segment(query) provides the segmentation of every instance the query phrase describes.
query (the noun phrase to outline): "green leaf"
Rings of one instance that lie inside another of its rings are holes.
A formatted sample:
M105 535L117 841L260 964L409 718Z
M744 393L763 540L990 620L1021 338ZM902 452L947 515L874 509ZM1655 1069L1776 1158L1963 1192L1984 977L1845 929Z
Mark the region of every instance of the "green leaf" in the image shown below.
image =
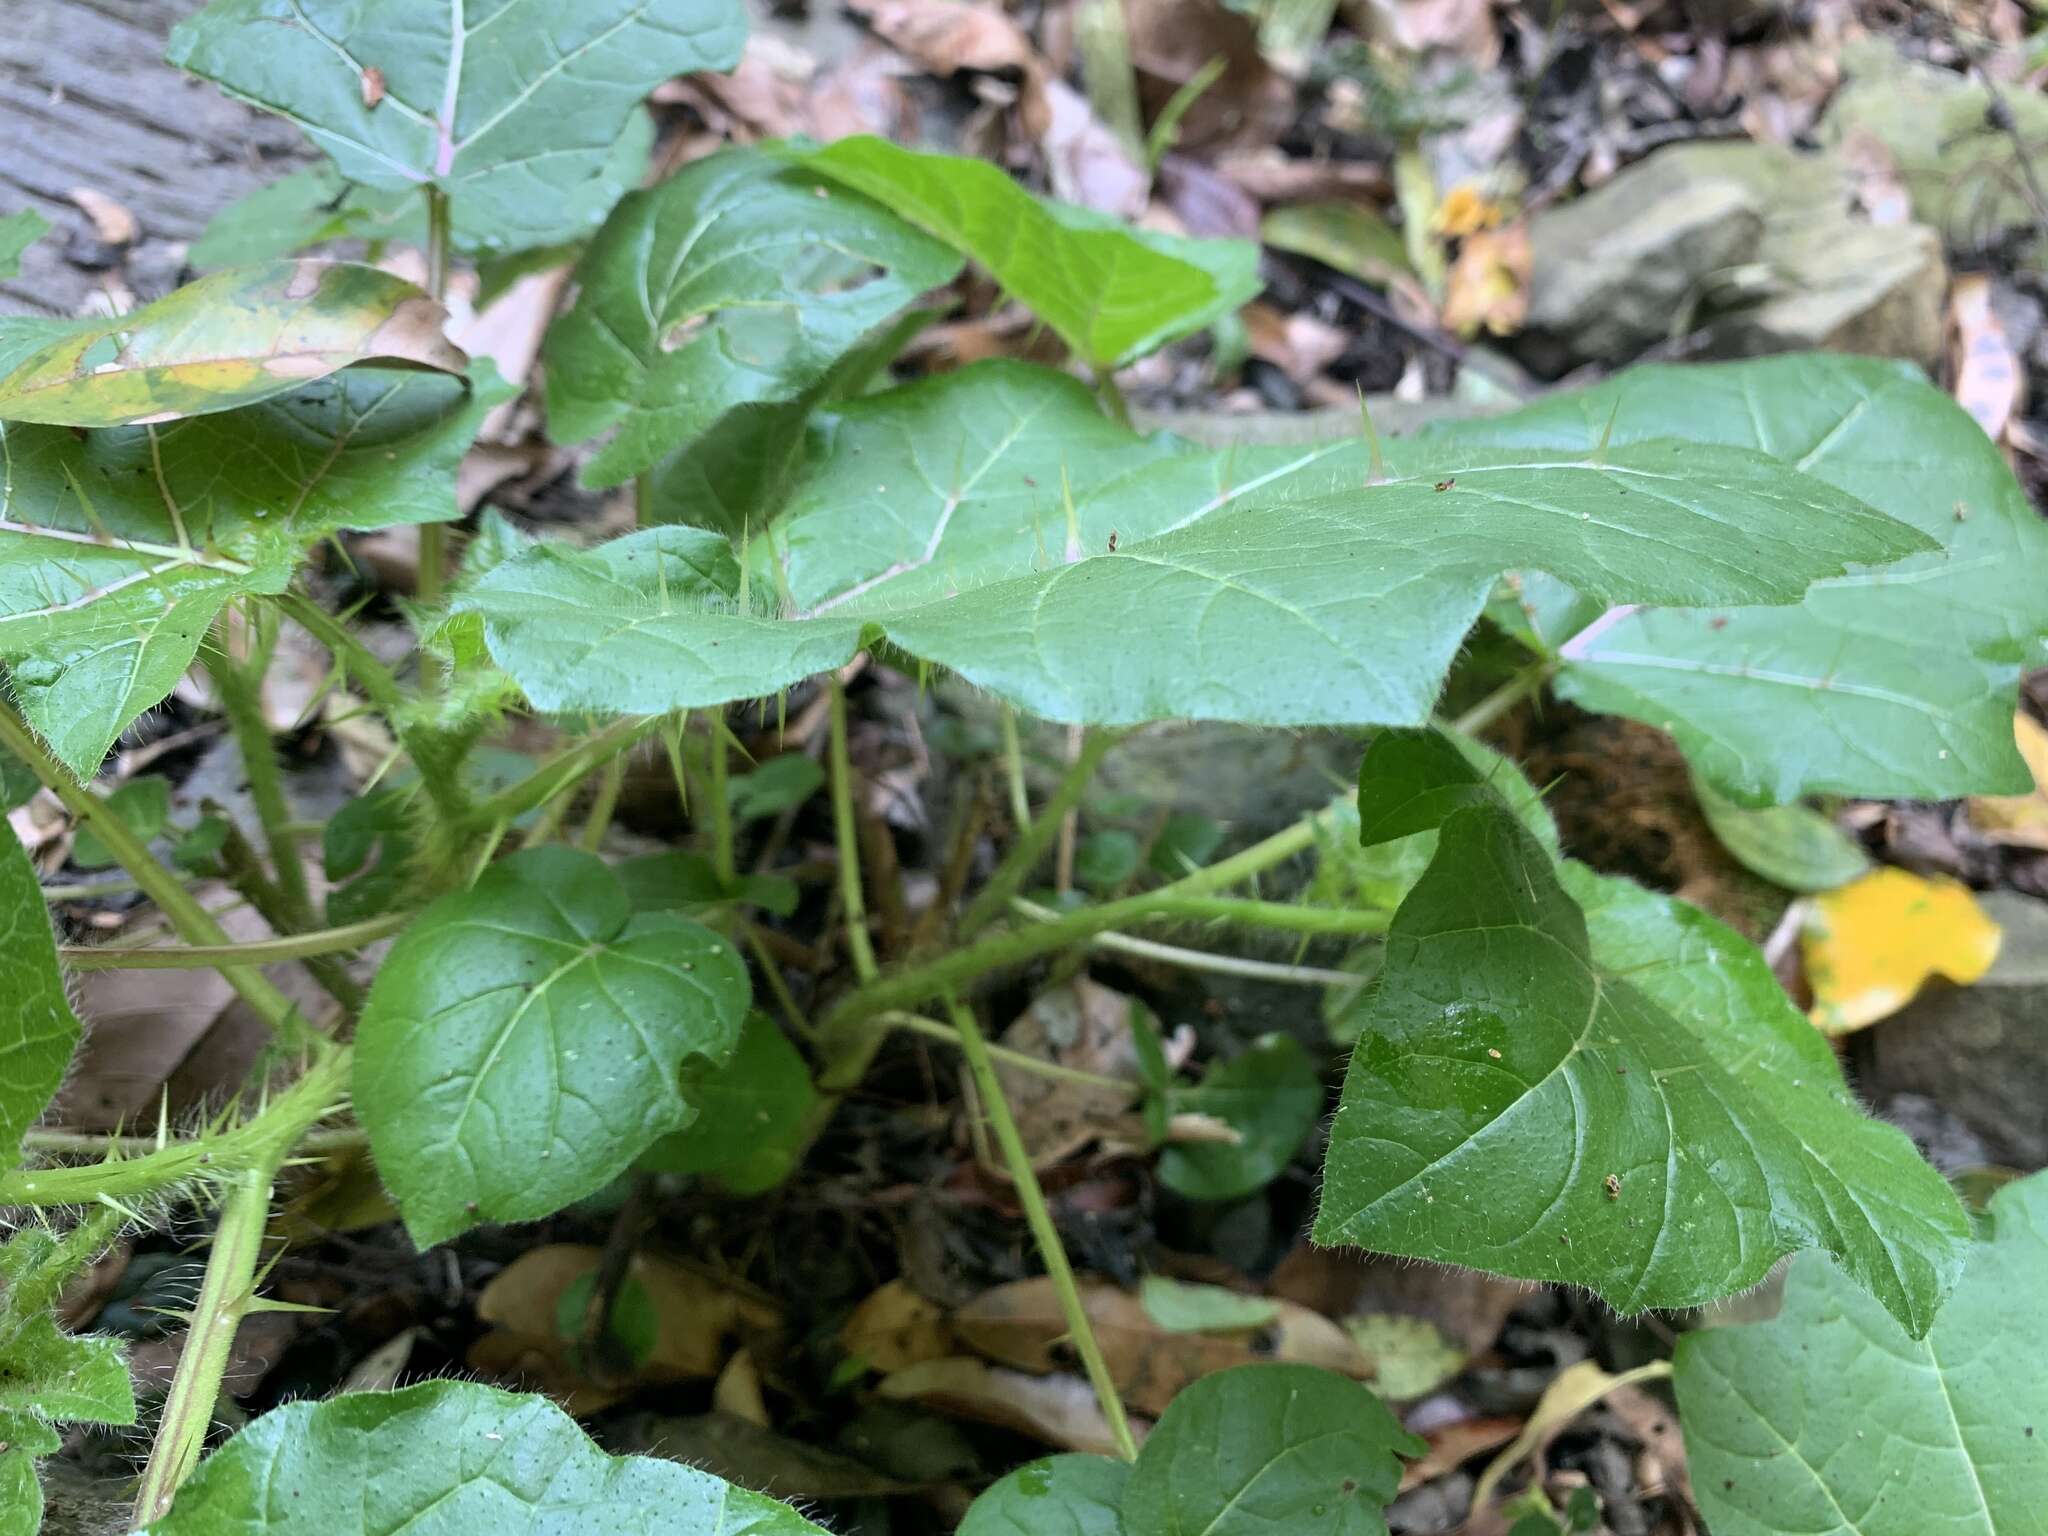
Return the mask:
M362 187L344 180L330 164L322 163L264 185L216 214L187 253L192 266L203 270L276 259L325 242L344 239L421 241L425 225L421 200L410 192Z
M773 1020L755 1012L747 1017L733 1057L692 1084L688 1095L699 1111L690 1126L655 1143L640 1157L639 1166L653 1171L677 1173L719 1173L746 1164L766 1152L793 1146L816 1099L809 1070L802 1057Z
M39 213L31 209L0 217L0 280L18 276L21 255L47 232L51 226Z
M1796 803L1758 808L1740 806L1721 795L1710 783L1696 776L1694 787L1701 810L1720 843L1739 863L1762 878L1793 892L1811 893L1835 889L1870 870L1871 860L1865 849L1827 817L1808 806Z
M1952 1193L1899 1132L1858 1115L1827 1044L1792 1007L1754 947L1702 912L1571 864L1562 869L1502 804L1454 808L1440 829L1438 853L1395 917L1332 1129L1316 1239L1587 1287L1622 1311L1696 1305L1758 1282L1780 1257L1807 1247L1828 1249L1907 1326L1923 1332L1954 1279L1967 1223Z
M551 430L560 441L579 441L616 427L617 435L586 467L587 484L614 485L648 468L738 406L794 401L867 335L923 293L953 279L959 258L876 203L809 173L767 150L733 149L696 162L657 188L624 197L576 269L578 301L551 329L544 349Z
M1098 368L1114 367L1235 311L1260 291L1257 247L1252 242L1184 239L1136 229L1097 213L1034 197L999 167L984 161L905 149L876 137L850 137L802 155L802 163L865 194L985 268L1004 289L1026 305L1084 361Z
M1175 880L1205 865L1221 845L1225 835L1224 826L1200 812L1174 812L1169 816L1152 845L1148 859L1149 867L1156 873Z
M441 334L444 311L414 285L376 268L358 264L299 260L228 269L197 280L130 315L72 320L0 319L0 420L83 427L139 425L228 410L302 390L307 382L358 364L402 365L461 375L468 359Z
M1108 891L1122 885L1137 873L1140 860L1140 848L1137 836L1126 830L1113 828L1092 833L1080 841L1076 855L1074 873L1081 884L1094 891Z
M0 426L0 446L10 471L0 504L0 659L10 664L15 700L62 761L89 777L127 724L165 697L190 665L210 624L231 596L283 591L307 546L340 530L444 520L456 517L453 473L485 412L507 392L486 365L471 388L443 374L355 368L253 407L169 423L88 432L34 425Z
M1139 439L1103 419L1078 381L1025 365L995 363L867 398L839 412L811 478L769 537L755 541L747 605L725 542L701 531L657 527L584 552L543 546L502 564L454 605L482 615L490 651L540 709L662 713L762 695L844 662L881 637L1045 719L1101 725L1193 716L1267 724L1420 722L1432 712L1445 672L1503 565L1547 565L1616 601L1698 602L1708 592L1790 603L1818 576L1925 546L1925 537L1755 453L1665 441L1578 459L1550 452L1425 455L1400 442L1387 446L1389 480L1366 487L1367 454L1359 445L1215 455L1167 438ZM796 617L768 617L769 593L783 592Z
M1814 793L1950 798L1970 793L2026 793L2032 783L2012 741L2011 721L2020 674L2048 660L2048 533L1995 446L1968 415L1906 364L1802 355L1714 367L1636 368L1586 393L1448 431L1456 443L1580 452L1609 432L1617 445L1673 434L1762 451L1923 531L1941 550L1821 582L1794 608L1680 606L1617 611L1588 624L1607 600L1574 606L1535 580L1524 595L1543 622L1544 640L1566 660L1559 690L1587 708L1626 715L1671 731L1693 762L1724 792L1746 803L1781 803Z
M1102 1456L1075 1453L1049 1457L1021 1466L985 1490L968 1510L956 1536L1127 1536L1118 1512L1131 1471L1130 1465Z
M559 243L587 232L640 175L652 129L637 105L652 87L671 76L733 67L745 37L744 12L733 0L537 0L485 8L459 0L219 0L172 31L167 60L294 122L331 157L341 177L387 191L437 185L450 196L457 238L468 248L496 251ZM382 98L366 106L363 74L373 68L382 74Z
M715 1068L735 1050L749 999L749 976L730 943L709 930L668 913L632 914L622 883L595 855L544 845L493 864L471 889L438 898L403 933L376 977L358 1030L355 1100L382 1174L416 1242L428 1247L484 1221L535 1220L600 1189L660 1137L688 1126L696 1112L683 1092L684 1063L695 1057Z
M1209 1374L1178 1393L1144 1444L1125 1493L1122 1512L1125 1530L1136 1536L1252 1536L1387 1536L1383 1510L1398 1492L1402 1458L1421 1455L1425 1443L1406 1432L1369 1389L1333 1372L1301 1365L1255 1364Z
M750 772L735 776L729 782L729 802L733 816L743 823L775 816L802 805L825 784L825 772L812 757L797 751L772 757Z
M170 781L158 776L144 776L123 784L106 797L102 804L104 811L145 842L155 838L163 829L169 816L171 793ZM74 843L71 863L83 870L107 869L118 862L89 824L80 827Z
M41 786L33 771L17 757L0 747L0 812L10 811L28 802Z
M565 1414L541 1397L515 1395L474 1383L438 1380L390 1393L357 1393L325 1401L292 1403L263 1415L206 1459L178 1495L170 1513L148 1529L151 1536L459 1536L486 1530L497 1536L564 1536L571 1531L623 1536L825 1536L787 1506L680 1463L648 1457L609 1457Z
M411 883L410 865L416 851L408 793L386 787L356 797L340 807L322 828L323 872L330 886L324 907L328 924L336 926L364 921L400 908L403 894Z
M1160 1275L1147 1275L1141 1280L1140 1297L1147 1316L1161 1328L1174 1332L1238 1331L1262 1327L1279 1317L1279 1305L1270 1299L1247 1295L1221 1286L1182 1282Z
M50 1314L63 1284L97 1257L109 1229L106 1222L91 1219L61 1236L46 1228L26 1227L0 1247L0 1536L37 1536L44 1505L33 1463L57 1452L62 1442L53 1425L64 1422L131 1425L137 1414L126 1361L117 1340L65 1335ZM7 1087L0 1087L0 1117L8 1117L12 1108ZM0 862L0 904L12 882ZM0 959L0 981L10 980L6 961ZM0 1044L0 1062L8 1059L7 1047ZM0 1017L0 1040L9 1021ZM48 943L46 920L37 915ZM55 979L54 955L47 970Z
M1170 1112L1210 1115L1227 1123L1241 1138L1237 1144L1197 1142L1169 1144L1160 1157L1159 1178L1167 1187L1189 1199L1212 1201L1236 1200L1263 1187L1288 1166L1322 1113L1324 1094L1321 1077L1303 1047L1291 1036L1272 1034L1258 1040L1233 1059L1211 1069L1197 1086L1173 1089L1168 1096Z
M18 1157L22 1134L38 1121L61 1082L82 1031L69 1004L39 879L10 825L0 832L0 1166L12 1168Z
M1865 1536L1916 1536L1935 1529L1979 1534L2040 1532L2048 1502L2048 1323L2048 1175L2038 1175L2003 1188L1992 1201L1993 1238L1972 1248L1961 1281L1923 1339L1913 1339L1824 1259L1801 1259L1788 1272L1780 1315L1770 1322L1692 1332L1680 1338L1675 1364L1675 1388L1700 1511L1717 1536L1775 1536L1823 1530L1856 1531Z

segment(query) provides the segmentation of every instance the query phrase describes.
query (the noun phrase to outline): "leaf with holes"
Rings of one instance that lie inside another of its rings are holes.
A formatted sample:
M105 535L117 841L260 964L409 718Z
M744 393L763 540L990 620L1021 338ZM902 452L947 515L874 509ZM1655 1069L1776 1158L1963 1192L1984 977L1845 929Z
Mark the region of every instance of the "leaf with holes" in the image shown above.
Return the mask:
M322 1402L302 1401L272 1410L243 1429L202 1463L148 1536L381 1536L402 1531L534 1536L581 1531L617 1536L825 1536L788 1506L672 1460L608 1456L564 1413L540 1396L512 1394L474 1383L439 1379L390 1393L355 1393Z
M219 0L172 31L167 59L296 124L331 158L342 177L374 189L439 186L451 199L457 237L471 249L508 250L565 242L589 231L641 173L620 146L636 140L644 163L648 127L635 111L649 89L675 75L730 68L738 60L747 28L738 0L533 0L479 4L464 0ZM362 84L373 69L382 80L374 99Z
M228 410L301 390L308 382L358 364L401 365L460 375L468 359L442 335L443 309L413 285L371 266L301 259L228 269L198 280L129 315L72 320L0 319L0 420L80 427L139 425Z
M877 137L846 138L802 156L803 164L872 198L980 265L1067 343L1081 360L1097 368L1112 368L1233 313L1260 292L1257 245L1244 240L1194 240L1136 229L1093 211L1034 197L998 166L978 160L902 148Z
M60 1084L82 1031L67 998L40 881L11 826L0 822L0 1166L13 1167L24 1132L37 1123Z
M586 467L588 483L609 486L642 471L740 405L793 401L869 334L925 291L950 281L959 269L958 257L878 204L764 151L735 148L694 163L659 187L623 198L577 268L578 302L550 329L545 352L550 426L559 440L576 441L616 427L617 434Z
M1898 1131L1860 1116L1825 1041L1793 1010L1758 951L1703 912L1573 864L1560 865L1500 801L1449 807L1434 860L1395 916L1331 1133L1316 1240L1483 1268L1519 1278L1584 1285L1621 1310L1698 1305L1760 1281L1778 1259L1801 1249L1825 1248L1910 1329L1923 1333L1956 1276L1968 1227L1952 1192ZM1376 742L1361 774L1362 818L1374 817Z
M1400 1488L1401 1458L1419 1456L1425 1448L1368 1388L1333 1372L1301 1365L1255 1364L1207 1375L1178 1394L1146 1441L1128 1482L1122 1508L1125 1531L1153 1536L1260 1536L1277 1530L1307 1536L1386 1536L1385 1509Z
M591 853L544 845L499 861L470 888L437 899L407 928L377 974L358 1030L355 1100L380 1168L416 1243L431 1246L482 1222L538 1219L600 1188L661 1137L689 1125L697 1112L684 1090L685 1063L714 1069L733 1055L746 1012L751 984L733 945L710 930L668 913L633 914L619 878Z
M2001 1189L1991 1202L1992 1238L1971 1248L1961 1281L1924 1338L1915 1340L1822 1258L1801 1259L1787 1275L1781 1312L1770 1322L1689 1332L1678 1343L1674 1381L1694 1489L1715 1536L1776 1536L1824 1530L1856 1531L1863 1536L1917 1536L1932 1530L2032 1536L2048 1526L2048 1294L2048 1175L2039 1174Z
M1671 731L1695 764L1723 791L1748 803L1786 802L1809 792L1947 799L1968 793L2022 793L2031 783L2010 729L2019 676L2048 662L2048 532L1995 446L1967 414L1903 363L1803 355L1707 368L1644 367L1588 391L1497 419L1446 429L1445 443L1580 453L1609 433L1615 445L1673 434L1762 452L1916 527L1940 548L1820 582L1794 607L1625 607L1602 614L1608 598L1574 603L1539 579L1523 594L1541 643L1564 658L1560 690L1587 708L1626 715Z
M973 1503L959 1527L956 1536L1126 1536L1118 1511L1130 1473L1129 1464L1102 1456L1076 1453L1044 1458L1022 1465L986 1489Z
M223 604L236 595L282 591L307 546L340 530L445 520L455 516L454 471L484 415L507 392L485 365L473 386L444 374L355 368L241 411L80 434L64 427L0 425L6 476L0 492L0 659L9 664L15 701L60 758L89 777L124 728L170 693Z
M1819 576L1927 546L1926 537L1758 454L1664 440L1582 458L1547 452L1436 456L1391 444L1386 480L1364 486L1367 452L1358 445L1229 456L1127 434L1103 421L1077 382L1027 365L996 365L898 389L847 406L822 431L820 456L785 518L752 547L747 603L726 541L701 530L657 527L584 552L542 545L501 564L454 604L482 617L489 650L539 708L661 713L772 693L884 639L1049 720L1109 725L1188 716L1264 724L1420 722L1432 712L1445 672L1503 565L1546 565L1618 601L1696 602L1709 592L1791 603ZM765 603L779 586L796 616L770 617Z

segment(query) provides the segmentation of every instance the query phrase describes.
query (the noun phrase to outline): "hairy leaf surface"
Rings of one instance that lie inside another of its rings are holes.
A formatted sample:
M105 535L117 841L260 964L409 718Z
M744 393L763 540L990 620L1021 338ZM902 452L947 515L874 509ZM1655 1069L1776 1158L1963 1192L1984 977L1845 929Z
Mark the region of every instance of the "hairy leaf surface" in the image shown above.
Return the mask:
M1786 1278L1782 1311L1772 1322L1691 1332L1678 1343L1675 1383L1692 1475L1703 1515L1717 1536L1777 1536L1826 1530L1869 1536L1917 1536L1937 1530L1964 1536L2039 1536L2048 1526L2048 1284L2048 1175L2037 1175L2000 1190L1991 1203L1993 1238L1972 1248L1962 1279L1924 1338L1915 1339L1822 1258L1800 1259Z
M677 1462L645 1457L611 1457L600 1450L566 1414L541 1397L516 1395L474 1383L439 1380L388 1393L361 1393L282 1406L256 1420L204 1461L150 1536L471 1536L566 1536L570 1532L603 1532L610 1536L823 1536L822 1531L784 1504Z
M12 1167L19 1153L22 1134L37 1122L58 1088L81 1032L64 987L49 916L37 874L10 825L0 824L0 1165Z
M696 1113L683 1088L686 1061L716 1067L736 1048L751 986L732 944L710 930L669 913L633 914L619 878L591 853L545 845L494 863L472 888L437 899L402 935L376 977L358 1031L355 1100L380 1168L417 1243L430 1246L484 1221L535 1220L604 1186L660 1137L688 1125Z
M582 440L616 426L618 435L587 466L589 484L614 485L647 468L739 405L793 401L866 335L924 292L952 280L961 265L952 252L864 196L809 173L768 151L734 148L698 161L658 187L623 198L576 269L580 298L550 331L545 352L551 428L561 441Z
M293 122L330 155L343 178L374 188L442 187L451 197L457 236L470 248L509 250L562 242L590 230L639 175L639 166L621 165L620 142L637 134L644 153L647 129L632 118L650 88L673 75L730 68L738 60L746 32L743 7L732 0L217 0L172 31L167 59ZM370 102L363 78L373 68L381 77L382 91Z
M1714 367L1639 367L1581 395L1447 430L1447 442L1582 452L1610 430L1615 444L1674 434L1763 452L1915 527L1941 546L1887 566L1822 581L1793 608L1680 606L1602 611L1611 598L1576 602L1552 589L1525 593L1541 640L1565 658L1561 691L1589 708L1630 716L1671 731L1695 763L1724 791L1749 803L1784 802L1810 792L1948 798L1967 793L2023 793L2032 782L2012 743L2011 718L2019 675L2048 661L2048 531L1983 430L1949 398L1903 364L1804 355Z
M1926 538L1835 490L1745 450L1655 440L1598 455L1390 449L1386 479L1366 486L1366 451L1357 445L1234 456L1145 441L1106 427L1075 383L1044 370L1010 365L979 369L865 399L841 413L810 484L755 558L788 548L790 618L768 616L776 568L754 571L743 608L737 563L708 532L653 528L586 552L542 545L500 565L455 604L482 616L491 653L539 707L657 713L771 693L883 638L1044 718L1101 725L1193 716L1263 724L1418 722L1429 715L1452 657L1503 566L1545 566L1614 601L1702 602L1709 593L1791 603L1819 576L1929 546Z
M72 320L0 319L0 420L80 427L138 425L227 410L301 390L308 382L357 364L406 365L460 375L468 359L441 334L445 312L414 285L371 266L300 259L232 268L202 278L129 315Z

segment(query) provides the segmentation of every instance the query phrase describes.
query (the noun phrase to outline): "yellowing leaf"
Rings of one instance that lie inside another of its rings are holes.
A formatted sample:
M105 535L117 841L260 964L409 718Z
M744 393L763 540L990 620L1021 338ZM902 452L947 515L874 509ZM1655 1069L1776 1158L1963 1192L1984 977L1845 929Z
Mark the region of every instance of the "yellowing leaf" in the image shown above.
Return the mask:
M1462 237L1498 227L1503 219L1503 209L1498 202L1485 196L1476 186L1468 182L1453 186L1438 204L1432 223L1433 230L1447 237Z
M2035 781L2035 789L2029 794L1993 797L1973 797L1968 803L1969 820L1994 842L2048 849L2048 731L2027 714L2021 713L2014 717L2014 740Z
M1445 327L1468 339L1483 330L1495 336L1507 336L1519 330L1527 316L1531 250L1526 225L1517 225L1506 229L1476 231L1466 238L1449 273L1442 316Z
M1802 937L1808 975L1816 998L1810 1017L1827 1035L1843 1035L1885 1018L1905 1006L1928 978L1937 974L1963 986L1978 980L1998 955L2002 934L1962 884L1943 878L1925 878L1887 867L1813 899L1813 914Z

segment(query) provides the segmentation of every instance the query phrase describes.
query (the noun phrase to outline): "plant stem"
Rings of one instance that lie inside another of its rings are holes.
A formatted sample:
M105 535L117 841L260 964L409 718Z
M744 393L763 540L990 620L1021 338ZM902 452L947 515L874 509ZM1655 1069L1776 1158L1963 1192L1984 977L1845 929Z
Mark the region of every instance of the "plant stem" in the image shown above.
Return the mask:
M708 814L711 822L713 867L723 886L730 891L736 879L733 820L729 796L728 734L722 708L708 712L709 736L707 747L710 777Z
M0 699L0 746L24 763L58 797L79 825L90 826L103 844L190 944L231 947L232 941L201 903L117 815L108 814L100 797L73 777L67 768L52 757L9 704ZM275 1032L284 1033L296 1013L295 1004L255 968L236 965L221 968L221 975Z
M853 808L845 694L841 680L834 674L828 680L830 711L829 753L830 791L839 869L839 884L847 925L849 947L857 976L863 984L875 981L878 969L867 925Z
M616 755L604 764L598 789L578 840L578 846L586 851L595 852L599 850L613 817L623 787L624 757Z
M206 1138L171 1139L167 1136L131 1136L50 1129L32 1129L23 1133L22 1144L26 1152L42 1156L90 1156L103 1153L110 1163L139 1159L161 1152L176 1150L206 1151ZM341 1128L309 1132L290 1147L292 1158L316 1158L367 1146L367 1134L359 1128ZM73 1172L101 1170L69 1169Z
M464 819L472 831L517 819L614 757L632 747L659 726L661 716L624 717L546 760L530 776L475 804Z
M1556 669L1556 663L1547 658L1524 667L1450 722L1450 729L1461 734L1476 735L1489 727L1524 699L1532 696L1545 686Z
M86 1166L14 1170L0 1176L0 1204L45 1207L92 1203L103 1195L120 1200L137 1197L205 1175L242 1172L290 1155L307 1129L333 1112L347 1094L352 1056L346 1047L326 1047L310 1069L251 1119L211 1135L171 1142L140 1156L117 1156ZM94 1137L95 1146L121 1152L127 1143Z
M293 817L281 767L260 694L270 647L258 646L247 662L235 659L226 648L228 637L224 626L217 632L222 645L218 654L206 658L207 669L239 750L246 778L290 926L299 930L313 925L312 897L293 828ZM266 615L264 628L274 630L275 619Z
M1350 972L1210 953L1114 933L1100 933L1087 940L1090 947L1152 960L1183 969L1230 975L1275 982L1314 986L1357 985L1362 978ZM1012 909L1038 922L1056 921L1060 914L1021 899L1012 902Z
M452 220L448 195L440 186L429 184L425 189L427 224L425 255L427 293L438 303L445 302L449 275ZM419 526L418 563L415 594L422 605L437 605L442 599L446 552L446 529L443 523L431 522Z
M1021 836L1030 825L1031 819L1018 723L1015 711L1005 704L1001 713L1002 742L1010 809L1016 834Z
M1006 1100L988 1048L971 1010L949 997L948 1008L985 1112L992 1126L1026 1218L1069 1327L1071 1341L1081 1358L1120 1454L1128 1461L1136 1460L1137 1448L1116 1387L1104 1358L1038 1179Z
M1155 915L1161 918L1225 922L1245 927L1308 935L1376 935L1386 932L1393 914L1385 910L1332 908L1239 898L1192 896L1184 897L1161 897L1155 901Z
M351 924L269 939L220 945L61 946L58 957L70 969L80 971L120 969L206 969L231 965L266 966L286 961L349 952L398 932L417 914L408 911L393 913Z
M972 900L961 918L959 932L964 939L972 936L1005 910L1059 834L1068 812L1078 806L1100 763L1117 739L1114 732L1098 731L1084 737L1070 769L1038 817L1022 828L1020 835L980 893Z
M1069 1067L996 1044L986 1046L992 1058L1017 1070L1098 1090L1117 1093L1127 1098L1135 1097L1141 1089L1141 1084ZM957 1030L935 1019L905 1011L890 1011L871 1021L957 1046L961 1043Z

